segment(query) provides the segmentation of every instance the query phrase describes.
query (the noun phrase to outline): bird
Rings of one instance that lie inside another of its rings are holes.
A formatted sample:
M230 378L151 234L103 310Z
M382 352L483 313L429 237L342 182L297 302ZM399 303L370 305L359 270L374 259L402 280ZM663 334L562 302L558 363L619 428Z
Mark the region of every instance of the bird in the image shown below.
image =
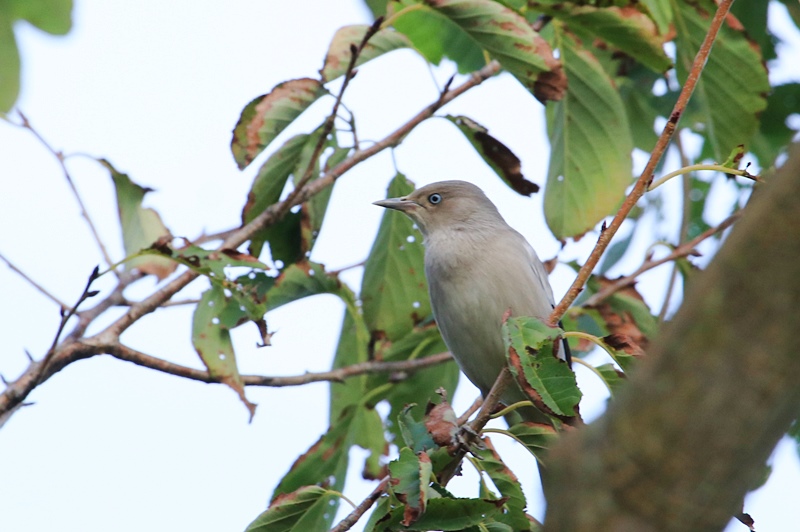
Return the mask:
M426 185L403 197L375 201L374 205L399 211L413 220L422 234L425 251L424 264L433 316L446 345L463 372L485 397L507 362L501 331L502 322L509 312L515 316L532 316L546 321L554 307L555 301L544 265L526 239L506 222L496 207L479 187L462 180L447 180ZM508 405L528 399L516 385L511 384L501 396L501 402ZM548 419L543 413L533 408L519 409L522 420L542 422ZM571 365L571 355L565 339L564 350L559 352L559 357Z

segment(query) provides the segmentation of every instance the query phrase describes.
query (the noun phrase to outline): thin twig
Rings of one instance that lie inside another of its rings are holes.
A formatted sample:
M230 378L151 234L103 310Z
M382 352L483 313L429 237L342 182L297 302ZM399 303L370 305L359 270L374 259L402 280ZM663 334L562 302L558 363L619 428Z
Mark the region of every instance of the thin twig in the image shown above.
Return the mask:
M65 157L63 153L53 148L30 123L28 119L21 111L16 110L21 120L21 127L30 131L34 136L56 159L62 170L64 176L77 202L81 212L81 216L84 218L107 265L111 266L114 262L111 258L92 220L65 164Z
M609 243L632 209L646 191L652 181L654 171L665 152L673 136L680 118L684 111L701 75L716 37L729 11L733 0L722 0L712 20L707 34L696 55L684 85L646 166L638 180L609 225L602 231L592 251L565 295L552 312L548 320L551 325L555 325L561 318L580 293Z
M383 478L370 495L366 498L347 516L329 531L332 532L345 532L351 529L371 507L386 491L388 487L390 478L388 476Z
M0 254L0 259L13 271L19 275L40 292L46 297L58 305L62 309L67 310L68 305L49 292L43 287L8 260L4 255Z
M461 414L457 420L457 425L460 426L467 422L472 415L479 410L483 403L483 396L478 396L469 408L465 412Z
M622 289L635 283L638 276L645 272L668 262L683 258L692 254L698 244L710 237L725 230L741 217L743 210L739 210L727 218L717 226L708 229L693 239L677 247L669 254L661 258L654 260L647 260L635 271L631 274L610 283L588 298L582 305L588 307L595 306L609 296Z
M367 374L405 372L411 372L452 360L451 354L445 352L418 359L393 362L370 361L347 366L330 371L309 373L293 376L276 376L246 375L242 376L243 383L247 386L276 387L296 386L316 382L342 382L351 377ZM221 381L205 370L193 368L170 362L144 353L124 345L118 343L110 346L97 346L105 349L111 356L145 367L176 376L207 383L217 383Z

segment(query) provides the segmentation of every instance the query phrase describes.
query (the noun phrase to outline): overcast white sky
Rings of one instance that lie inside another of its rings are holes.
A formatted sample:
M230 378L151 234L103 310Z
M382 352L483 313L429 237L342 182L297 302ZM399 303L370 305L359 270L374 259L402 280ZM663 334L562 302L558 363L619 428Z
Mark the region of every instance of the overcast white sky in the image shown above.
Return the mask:
M316 75L334 31L342 25L368 22L368 15L357 0L319 2L235 1L110 2L77 0L74 29L66 38L53 38L21 24L16 30L23 56L23 93L18 105L55 149L105 157L139 184L158 190L146 197L175 235L194 236L235 226L256 167L239 173L229 151L230 133L244 104L283 80ZM327 384L281 389L248 389L249 398L260 405L253 424L247 424L247 412L230 389L181 380L105 357L97 357L68 367L30 395L36 404L17 413L0 432L0 529L7 532L72 531L242 530L265 506L271 492L290 465L328 426ZM61 299L73 303L93 267L102 261L54 159L26 132L0 121L0 252ZM454 126L443 120L431 120L414 132L394 154L398 167L419 185L447 178L465 178L484 188L512 225L524 233L544 259L554 256L560 247L544 227L540 197L525 199L508 190L472 152ZM242 372L277 375L329 369L343 310L334 296L320 296L282 308L268 316L275 346L257 350L255 329L236 330L234 338ZM424 63L411 52L400 51L362 67L345 101L356 112L361 139L380 139L436 97L436 88ZM382 213L370 202L382 197L395 168L388 151L351 171L338 184L313 258L334 270L365 259ZM540 106L509 76L503 75L466 94L444 111L467 114L485 126L522 158L525 176L543 185L548 157ZM0 373L14 379L26 366L25 349L38 357L48 349L59 320L57 307L3 265L0 269L0 319L4 340ZM774 477L746 505L762 532L783 530L800 520L796 494L800 483L800 466L791 441L778 447ZM140 350L186 365L200 366L190 343L191 308L176 307L150 315L125 334L124 340ZM69 159L69 169L114 258L123 257L114 196L108 174L87 158ZM501 454L510 457L529 494L532 514L544 514L532 490L535 469L529 457L507 442L497 441ZM318 125L331 103L324 99L276 142ZM583 410L595 416L604 402L603 390L585 374L579 380L590 398ZM667 269L644 278L641 284L657 286L647 297L658 303ZM351 480L344 493L358 502L372 489L370 484ZM569 269L561 265L552 279L559 296L570 282ZM454 401L462 409L476 396L475 388L464 384ZM145 296L156 285L149 279L128 293L131 298ZM563 258L582 257L591 241L569 247ZM358 478L363 452L354 451L350 479ZM442 83L453 71L447 63L433 74ZM456 490L474 496L474 477ZM344 278L357 287L361 271L353 269ZM182 297L198 295L206 285L197 282ZM652 242L654 233L636 239L643 249ZM620 265L619 272L636 267L639 257Z

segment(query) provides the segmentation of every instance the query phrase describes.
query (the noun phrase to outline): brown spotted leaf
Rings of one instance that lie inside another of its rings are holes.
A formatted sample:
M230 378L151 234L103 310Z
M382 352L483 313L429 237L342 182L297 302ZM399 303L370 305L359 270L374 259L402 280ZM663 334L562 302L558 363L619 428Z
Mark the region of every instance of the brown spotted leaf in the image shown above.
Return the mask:
M293 492L283 494L272 501L268 509L259 515L247 528L245 532L301 532L309 530L308 526L315 521L314 516L322 512L329 511L331 501L336 499L336 495L323 488L316 486L304 486Z
M539 185L525 179L521 171L521 161L507 146L489 134L487 129L468 117L448 115L444 117L454 123L466 137L478 153L484 160L507 185L519 194L528 196L539 191Z
M425 511L428 500L431 496L430 482L432 470L430 459L424 451L416 454L410 449L402 447L398 459L389 464L390 478L390 488L392 492L405 506L403 513L402 525L407 527L414 523Z
M657 331L658 323L656 319L650 312L642 297L634 286L628 286L616 292L594 307L599 313L609 333L613 335L622 335L628 338L631 344L637 346L646 351L650 340ZM615 281L607 278L593 276L587 283L587 295Z
M433 406L427 414L425 420L425 427L437 445L444 447L452 447L456 442L456 437L459 431L456 415L449 403L444 398L441 402Z
M481 67L485 62L485 54L497 61L541 101L560 99L566 85L559 61L555 58L549 45L530 25L521 15L498 2L490 0L428 0L422 4L409 0L402 0L394 5L396 16L391 18L394 27L409 38L415 48L434 64L438 64L445 55L458 64L460 72L467 72ZM540 85L546 76L545 85Z
M287 126L320 97L328 93L320 81L309 78L301 78L280 83L270 92L256 98L246 105L233 132L231 150L240 169L249 165L275 138Z
M538 319L530 317L511 317L502 325L502 332L511 372L525 393L530 396L536 406L545 412L562 416L573 417L577 416L577 407L582 395L576 383L574 374L567 364L554 355L553 346L560 333L560 329L549 327Z
M336 32L330 44L323 67L320 71L321 80L325 83L335 79L344 74L351 60L352 55L351 46L359 46L366 33L370 29L370 25L350 25L339 28ZM368 41L358 56L355 66L359 66L379 56L397 49L410 48L411 44L407 37L391 28L383 28L376 32Z
M505 504L505 512L496 519L510 526L514 530L528 530L530 525L525 512L527 502L518 479L511 469L504 463L492 444L490 438L486 437L482 440L486 448L480 450L476 449L472 451L480 460L475 461L477 467L486 472L498 491Z

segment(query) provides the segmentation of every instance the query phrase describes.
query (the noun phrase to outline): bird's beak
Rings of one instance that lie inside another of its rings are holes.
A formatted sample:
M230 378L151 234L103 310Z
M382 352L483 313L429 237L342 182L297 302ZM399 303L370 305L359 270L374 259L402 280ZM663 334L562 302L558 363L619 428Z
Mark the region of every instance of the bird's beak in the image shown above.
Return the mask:
M374 205L380 206L385 208L397 210L403 212L407 212L419 206L417 203L404 197L399 198L390 198L373 202Z

